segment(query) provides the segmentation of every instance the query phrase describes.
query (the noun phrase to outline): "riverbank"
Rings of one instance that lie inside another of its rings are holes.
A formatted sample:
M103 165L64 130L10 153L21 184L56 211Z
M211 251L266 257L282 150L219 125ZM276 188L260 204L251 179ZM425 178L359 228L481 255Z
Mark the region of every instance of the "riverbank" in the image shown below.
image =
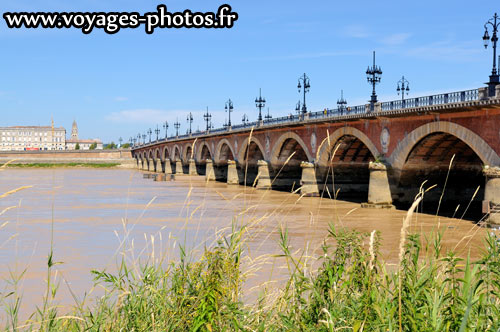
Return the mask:
M56 167L87 167L98 168L107 167L134 168L137 162L132 158L130 149L117 149L115 150L72 150L50 151L4 151L0 152L0 165L8 164L7 167L41 168Z

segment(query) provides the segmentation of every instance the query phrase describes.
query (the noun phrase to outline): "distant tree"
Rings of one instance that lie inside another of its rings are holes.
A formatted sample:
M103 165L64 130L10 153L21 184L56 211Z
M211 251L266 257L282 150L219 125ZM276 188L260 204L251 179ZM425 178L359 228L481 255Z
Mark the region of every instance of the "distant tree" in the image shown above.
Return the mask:
M130 148L131 144L130 143L126 143L122 145L121 148L125 149Z
M91 150L95 150L97 147L97 142L96 144L95 142L91 144L89 148Z
M116 149L117 147L117 145L113 142L112 142L108 144L103 148L106 149Z
M80 146L78 142L75 147L75 150L80 150Z

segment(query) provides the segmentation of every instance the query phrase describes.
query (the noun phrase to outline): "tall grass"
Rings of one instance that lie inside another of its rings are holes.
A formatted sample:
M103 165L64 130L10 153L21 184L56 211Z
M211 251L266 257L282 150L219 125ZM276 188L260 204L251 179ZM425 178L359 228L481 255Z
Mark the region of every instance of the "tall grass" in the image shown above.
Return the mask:
M131 267L124 257L116 273L92 270L96 285L106 290L96 303L89 306L77 306L73 313L59 316L57 307L51 304L56 295L58 286L52 270L55 263L51 252L47 261L47 292L42 301L42 306L22 325L18 318L18 299L13 307L5 308L10 318L3 330L84 331L498 331L500 327L500 241L492 232L487 236L482 257L475 261L460 258L452 251L442 252L439 233L427 241L415 233L405 237L398 268L390 270L379 257L380 233L366 234L329 225L328 236L323 245L319 268L311 273L303 252L292 253L286 228L280 231L280 247L289 272L288 278L279 291L265 294L254 304L243 304L245 272L241 268L245 229L236 225L225 235L221 235L212 247L206 248L198 259L189 256L184 247L180 247L180 259L169 263L159 261L150 256Z

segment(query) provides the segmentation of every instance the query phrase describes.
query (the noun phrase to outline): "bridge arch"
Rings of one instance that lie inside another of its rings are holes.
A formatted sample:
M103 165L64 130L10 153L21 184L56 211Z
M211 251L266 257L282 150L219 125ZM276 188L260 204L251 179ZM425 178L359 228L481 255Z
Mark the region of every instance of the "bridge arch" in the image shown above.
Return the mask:
M316 164L324 167L328 165L328 161L330 152L336 148L335 144L338 142L341 137L346 136L352 136L361 141L368 149L375 158L376 158L380 155L379 151L368 136L358 129L351 127L343 127L336 130L332 133L328 135L321 143L317 150L316 157Z
M256 164L259 159L264 160L268 160L265 152L264 145L260 142L258 138L254 137L249 138L251 139L245 139L242 145L238 154L238 161L241 165L247 163L247 158L249 162L249 164L254 163ZM247 151L248 152L248 159L247 157Z
M271 152L270 159L271 164L275 165L285 161L294 151L298 152L298 148L304 152L306 161L312 162L313 158L310 153L305 143L299 135L293 132L287 132L280 136L275 143ZM288 152L283 153L285 148ZM294 156L298 154L296 153Z
M183 150L182 161L183 159L184 163L188 163L191 158L192 154L194 157L193 148L194 147L192 143L188 143L184 145Z
M441 121L428 123L417 128L408 134L404 139L400 141L388 160L392 166L392 168L398 171L402 169L410 153L416 144L421 141L424 137L434 133L441 132L455 136L469 146L476 154L480 158L484 165L495 166L500 166L500 158L496 152L478 135L467 128L453 122Z
M181 159L181 150L180 148L176 143L173 148L173 152L172 157L174 162L176 161L180 161Z
M162 149L162 161L164 162L165 160L170 158L170 152L168 146L165 145Z
M231 144L228 140L224 138L219 141L216 147L215 151L214 162L218 164L222 162L224 162L230 159L235 159L237 155L236 155L232 145Z
M210 145L205 140L198 145L196 153L196 161L199 162L203 162L207 159L213 159L213 154L211 150Z

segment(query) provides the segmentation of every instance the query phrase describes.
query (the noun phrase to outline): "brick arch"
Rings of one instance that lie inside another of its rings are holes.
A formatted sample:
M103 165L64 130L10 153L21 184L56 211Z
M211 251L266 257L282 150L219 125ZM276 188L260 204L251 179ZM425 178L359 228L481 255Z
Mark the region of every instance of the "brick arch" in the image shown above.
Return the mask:
M220 157L221 150L223 145L226 144L229 148L234 158L237 158L237 156L231 144L228 140L224 138L219 141L216 147L215 152L214 160L216 163L220 163L221 162Z
M453 122L441 121L424 124L411 132L402 140L398 144L388 160L394 170L401 171L409 154L415 145L419 143L423 138L433 133L441 132L449 134L454 136L461 140L472 149L485 165L494 166L500 166L500 158L498 155L481 137L470 130Z
M197 162L201 161L202 153L204 147L206 146L210 154L211 159L215 158L208 142L204 141L202 143L198 145L197 150L195 156Z
M171 160L173 161L177 161L177 153L179 156L179 160L180 160L182 155L182 151L180 147L176 144L175 144L172 150L173 152Z
M361 141L370 151L372 155L376 158L380 155L380 153L369 137L361 131L353 127L343 127L336 130L325 138L320 145L317 150L316 157L316 163L323 166L326 166L328 162L328 154L330 150L334 149L337 141L343 136L349 135L353 136Z
M165 160L170 158L170 151L168 147L168 146L165 145L162 149L161 152L161 159L163 163Z
M293 139L298 142L298 143L304 151L307 157L309 162L313 162L313 158L311 155L307 146L300 136L297 134L293 132L287 132L280 136L274 145L270 155L270 161L272 164L276 164L280 162L278 160L281 149L283 145L287 139Z
M188 143L184 145L182 153L182 159L184 162L188 162L191 157L191 152L189 156L188 154L188 151L190 147L192 152L194 148L195 148L194 143ZM195 156L195 152L194 154L193 152L192 153L194 157Z
M247 139L245 139L241 147L240 148L238 155L238 161L241 163L245 163L245 154L247 150L249 143L253 142L257 145L261 152L265 160L266 160L270 159L266 155L266 150L264 149L264 145L260 142L258 138L254 137L251 137L250 141Z

